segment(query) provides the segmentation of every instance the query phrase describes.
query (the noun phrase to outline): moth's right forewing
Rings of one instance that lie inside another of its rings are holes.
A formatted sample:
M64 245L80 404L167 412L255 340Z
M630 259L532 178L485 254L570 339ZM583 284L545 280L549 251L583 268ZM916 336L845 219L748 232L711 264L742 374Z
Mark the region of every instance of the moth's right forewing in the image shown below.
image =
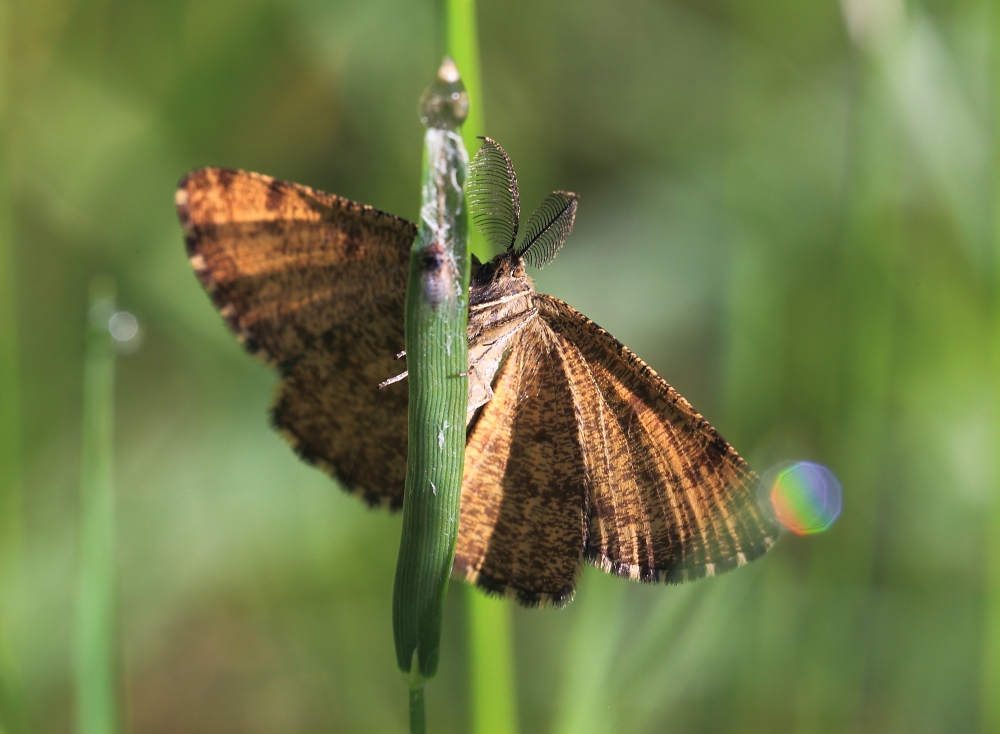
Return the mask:
M410 246L417 231L412 224L374 209L317 190L254 173L208 167L188 174L180 183L176 196L178 213L185 233L189 257L196 273L224 317L248 350L269 362L281 364L298 357L312 340L335 326L360 318L374 304L405 288Z
M409 253L417 229L407 221L330 194L258 174L208 167L191 173L182 180L175 196L192 266L222 315L249 351L280 368L283 375L273 409L273 421L304 459L319 466L371 503L401 506L406 456L407 394L405 384L378 391L378 383L406 369L395 357L404 347L404 303Z

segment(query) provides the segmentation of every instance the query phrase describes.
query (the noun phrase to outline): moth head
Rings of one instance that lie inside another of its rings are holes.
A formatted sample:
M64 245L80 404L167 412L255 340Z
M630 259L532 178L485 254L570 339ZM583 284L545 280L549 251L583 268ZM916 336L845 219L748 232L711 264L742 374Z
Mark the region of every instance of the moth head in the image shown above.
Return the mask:
M484 237L503 248L521 268L523 278L523 260L540 269L552 261L572 230L579 197L573 192L557 191L546 197L529 219L519 242L520 200L516 177L511 161L500 145L490 138L482 136L483 144L470 164L466 194L473 220Z
M483 289L504 288L509 287L510 280L528 280L524 265L524 260L512 252L504 251L486 263L481 263L473 255L472 272L472 280L477 288Z

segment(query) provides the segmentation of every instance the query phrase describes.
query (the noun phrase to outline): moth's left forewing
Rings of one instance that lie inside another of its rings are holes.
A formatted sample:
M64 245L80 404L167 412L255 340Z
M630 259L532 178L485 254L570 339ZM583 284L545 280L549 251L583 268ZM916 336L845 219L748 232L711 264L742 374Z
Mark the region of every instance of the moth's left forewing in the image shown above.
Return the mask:
M583 465L569 386L557 354L545 340L543 330L532 320L513 343L497 377L494 398L484 405L470 429L466 452L454 574L488 592L513 598L524 606L563 605L571 599L582 560L586 533L586 516Z
M725 440L672 388L611 335L560 300L540 294L535 298L539 319L551 333L570 383L585 466L589 513L585 555L604 570L643 581L677 582L712 575L739 566L766 552L777 537L777 529L761 511L754 493L759 479Z

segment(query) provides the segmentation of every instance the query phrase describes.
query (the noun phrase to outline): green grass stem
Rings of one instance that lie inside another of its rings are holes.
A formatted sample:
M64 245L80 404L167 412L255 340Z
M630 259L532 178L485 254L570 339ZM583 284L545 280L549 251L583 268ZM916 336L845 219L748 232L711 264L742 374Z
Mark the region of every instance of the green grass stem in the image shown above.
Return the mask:
M476 734L514 734L518 731L516 705L511 602L504 600L491 598L473 589L468 589L468 639L471 680L472 731Z
M411 734L425 734L426 728L425 697L425 691L426 685L422 682L411 686L409 693L409 710L410 730Z
M119 700L116 628L115 519L113 485L113 433L115 354L108 325L114 310L114 280L99 276L91 282L89 319L84 370L81 464L78 586L76 603L75 652L76 723L78 734L114 734L119 728Z
M463 126L465 145L470 158L476 154L480 144L478 136L487 135L481 80L476 7L475 0L445 0L445 32L446 46L445 53L453 59L460 70L470 101L468 116ZM470 251L485 262L496 254L493 245L473 226L469 232Z
M622 725L613 706L615 697L607 693L617 685L614 678L613 667L621 635L621 623L625 589L620 579L588 574L582 579L580 592L570 633L569 643L566 647L560 693L554 705L555 713L551 730L555 734L611 734L622 730Z
M393 620L398 666L410 675L411 689L435 675L438 663L443 606L454 556L464 458L467 396L467 323L469 268L467 245L467 221L463 188L469 159L458 129L465 118L468 102L455 64L446 57L435 80L425 92L421 105L422 119L426 125L421 220L412 252L406 304L406 345L409 389L408 458L401 541L394 588Z

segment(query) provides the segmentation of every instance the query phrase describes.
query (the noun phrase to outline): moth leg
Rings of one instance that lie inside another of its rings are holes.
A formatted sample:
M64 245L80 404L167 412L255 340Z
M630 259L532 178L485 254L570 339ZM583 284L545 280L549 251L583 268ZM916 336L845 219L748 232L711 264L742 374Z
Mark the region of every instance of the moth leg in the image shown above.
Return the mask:
M403 380L408 376L408 370L400 374L393 377L387 379L378 384L378 388L381 390L390 385Z

